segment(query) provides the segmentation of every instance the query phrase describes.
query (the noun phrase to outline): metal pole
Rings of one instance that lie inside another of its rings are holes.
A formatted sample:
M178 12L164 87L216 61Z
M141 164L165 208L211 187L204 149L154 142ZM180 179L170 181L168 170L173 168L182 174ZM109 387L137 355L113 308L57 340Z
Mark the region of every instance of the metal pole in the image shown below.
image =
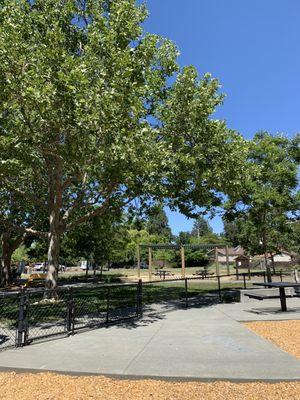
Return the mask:
M181 246L181 272L182 278L185 278L185 253L184 246Z
M107 301L106 316L106 323L110 322L109 321L109 315L110 299L110 287L108 287L107 294Z
M141 276L140 269L140 247L138 243L137 248L137 272L139 280L140 278L140 274Z
M137 317L139 317L143 315L143 311L142 296L142 281L140 278L137 285L137 307L136 309Z
M287 311L286 299L285 288L283 287L279 287L280 298L281 306L282 311L285 312Z
M219 275L219 264L218 253L218 249L219 248L215 247L215 255L216 271L216 275Z
M188 285L187 278L185 278L185 305L187 309L188 307Z
M149 261L148 265L149 281L153 280L152 279L152 249L150 246L148 249L148 253Z
M67 307L68 307L67 312L67 329L68 333L73 335L74 334L75 316L75 309L73 289L71 286L69 289L69 295Z
M18 322L18 326L16 340L16 347L20 347L26 345L27 341L28 331L28 327L26 322L27 316L27 308L28 298L26 293L24 289L22 289L20 293L19 308Z
M218 287L219 301L222 302L221 286L220 277L218 274L217 279L218 283Z
M229 254L228 245L226 245L226 263L227 271L227 275L230 275L230 271L229 258Z
M263 273L264 282L266 282L266 272L264 270Z
M243 273L243 277L244 289L247 289L246 282L246 273Z

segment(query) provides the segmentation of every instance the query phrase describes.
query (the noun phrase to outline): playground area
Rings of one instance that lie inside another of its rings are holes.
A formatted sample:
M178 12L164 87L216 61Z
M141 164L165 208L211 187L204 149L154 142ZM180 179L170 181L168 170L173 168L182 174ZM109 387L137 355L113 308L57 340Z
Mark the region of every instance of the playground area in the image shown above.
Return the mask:
M102 272L101 280L97 280L97 275L88 271L78 271L79 282L72 283L75 275L68 270L59 272L62 284L57 290L55 298L45 302L45 288L30 288L14 293L2 293L0 317L0 350L0 367L1 399L6 400L18 398L31 400L33 391L40 400L77 399L144 399L171 400L184 398L202 400L221 398L226 400L239 399L259 400L288 399L300 400L300 303L296 284L293 295L287 286L287 311L283 312L280 308L279 288L268 288L266 272L257 270L241 272L229 265L230 274L226 275L228 266L213 263L200 270L198 266L184 268L170 268L173 274L159 274L154 261L150 259L152 274L151 278L148 268L113 268ZM272 285L294 285L288 272L272 274ZM162 266L159 271L168 271L168 266ZM264 298L265 291L272 294Z
M247 303L210 305L198 308L183 310L163 304L149 306L141 319L87 332L64 339L41 343L19 349L13 349L0 353L0 365L1 399L15 399L16 395L25 400L32 399L32 392L42 400L55 399L106 399L111 400L144 398L162 400L180 399L184 398L202 400L221 398L226 400L239 399L256 400L291 399L300 400L300 340L299 336L300 326L299 299L292 299L290 303L290 311L283 315L278 310L278 301L268 300L263 304L254 301Z

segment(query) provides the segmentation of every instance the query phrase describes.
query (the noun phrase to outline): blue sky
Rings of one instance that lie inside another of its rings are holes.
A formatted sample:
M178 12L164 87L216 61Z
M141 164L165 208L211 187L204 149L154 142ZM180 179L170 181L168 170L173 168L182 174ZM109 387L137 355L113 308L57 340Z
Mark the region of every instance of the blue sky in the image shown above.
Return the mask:
M251 138L257 130L267 130L272 133L284 133L291 137L299 131L300 105L298 97L300 93L300 53L299 49L300 31L300 0L185 0L146 0L150 15L145 24L146 30L169 38L177 44L181 54L178 61L183 65L194 64L201 74L208 72L219 79L226 97L224 105L216 112L216 118L225 119L229 127L237 130L247 138ZM180 214L167 211L173 233L191 228L193 222ZM216 232L222 232L222 224L220 218L214 218L211 224Z

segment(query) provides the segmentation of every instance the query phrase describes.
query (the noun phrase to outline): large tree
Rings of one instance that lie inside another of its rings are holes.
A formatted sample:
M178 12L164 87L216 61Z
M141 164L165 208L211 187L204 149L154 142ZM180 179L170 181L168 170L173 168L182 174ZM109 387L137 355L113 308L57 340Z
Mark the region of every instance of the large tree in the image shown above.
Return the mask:
M213 231L209 223L204 217L200 215L194 222L193 225L191 233L192 236L198 238L199 240L201 236L205 236L213 232Z
M162 204L152 206L148 211L147 214L146 230L152 235L157 235L162 237L166 241L170 242L172 238L172 234L171 229L169 225L168 218Z
M240 244L239 239L239 229L238 225L236 221L228 221L225 219L223 219L224 228L224 232L223 234L226 240L228 240L233 246L237 246Z
M43 200L44 196L36 182L32 181L30 183L23 180L22 175L17 167L13 164L5 167L5 175L0 173L0 183L3 183L0 187L0 252L1 256L0 267L0 286L12 284L11 261L12 255L17 248L26 240L35 235L37 229L33 230L33 226L38 227L45 221L46 211L43 207L36 208L32 199L44 206ZM2 140L0 143L0 152L3 162L10 157L12 153L10 151L12 146Z
M199 80L195 68L189 67L180 71L176 61L178 51L173 43L156 35L144 34L141 25L147 14L145 6L137 6L135 0L67 0L63 1L51 0L7 0L0 10L0 109L1 139L8 143L12 150L0 167L1 185L9 185L7 170L12 164L17 167L22 180L30 185L34 179L47 198L31 198L36 208L46 208L48 215L48 228L41 232L31 227L32 234L48 237L48 286L55 286L61 238L64 233L104 213L118 212L134 200L141 206L150 204L151 200L167 199L172 207L178 207L189 215L196 205L212 207L221 203L221 193L237 189L241 181L242 163L245 145L241 137L234 132L229 132L224 123L210 118L216 107L222 102L217 81L208 75ZM25 233L30 229L24 225L18 228Z
M268 264L269 253L277 253L285 244L287 235L291 234L292 228L291 220L299 214L299 195L297 174L298 170L298 164L295 158L295 145L296 139L291 140L283 136L274 136L264 132L255 135L249 153L249 162L252 168L253 174L245 179L243 195L232 196L228 204L226 216L229 221L233 221L237 224L239 241L250 254L264 254L269 280L271 279Z

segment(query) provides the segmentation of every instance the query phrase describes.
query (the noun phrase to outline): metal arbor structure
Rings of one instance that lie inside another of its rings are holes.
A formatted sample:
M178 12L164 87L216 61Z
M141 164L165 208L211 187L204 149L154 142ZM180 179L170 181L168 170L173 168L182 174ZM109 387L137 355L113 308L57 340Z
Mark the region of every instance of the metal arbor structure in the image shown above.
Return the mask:
M140 278L141 262L140 252L141 248L148 248L148 264L149 280L152 280L153 269L152 268L152 250L159 250L163 249L168 250L180 250L181 258L181 274L184 279L185 277L185 249L191 249L195 250L202 249L207 250L211 249L215 249L216 275L219 275L219 270L218 249L223 248L225 249L226 257L226 261L227 273L230 274L229 265L229 252L227 244L189 244L185 245L167 244L137 244L137 258L138 278Z

